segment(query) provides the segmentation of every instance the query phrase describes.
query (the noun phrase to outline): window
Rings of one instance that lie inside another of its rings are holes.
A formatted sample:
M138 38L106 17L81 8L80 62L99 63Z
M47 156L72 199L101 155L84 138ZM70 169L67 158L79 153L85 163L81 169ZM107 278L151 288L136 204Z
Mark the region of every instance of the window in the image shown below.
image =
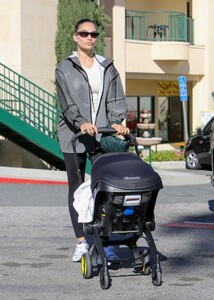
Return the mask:
M150 114L151 112L151 118L150 116L149 123L155 122L154 121L154 97L145 97L137 96L135 97L127 97L126 100L128 108L128 114L127 112L126 122L127 126L130 130L131 133L137 136L142 136L143 132L143 131L138 129L137 126L138 123L143 123L143 118L142 120L141 115L146 109Z

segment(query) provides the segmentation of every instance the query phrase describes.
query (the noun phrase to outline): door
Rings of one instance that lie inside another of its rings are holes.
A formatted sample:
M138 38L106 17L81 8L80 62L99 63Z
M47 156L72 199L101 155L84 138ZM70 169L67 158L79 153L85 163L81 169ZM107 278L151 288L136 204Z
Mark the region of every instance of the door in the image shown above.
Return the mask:
M180 142L184 140L183 129L183 123L182 104L179 97L173 96L175 97L159 97L158 100L158 129L159 137L162 137L162 141L165 142L172 143L176 142Z
M183 121L182 106L182 102L181 102L179 97L169 97L169 113L168 117L169 127L170 128L169 133L169 142L179 142L184 140L183 133Z

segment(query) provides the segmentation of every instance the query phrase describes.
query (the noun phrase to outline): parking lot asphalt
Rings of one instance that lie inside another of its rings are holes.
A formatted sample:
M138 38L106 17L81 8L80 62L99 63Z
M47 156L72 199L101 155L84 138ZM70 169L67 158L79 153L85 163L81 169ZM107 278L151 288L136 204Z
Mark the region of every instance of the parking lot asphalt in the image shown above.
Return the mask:
M153 235L161 260L163 282L160 287L152 286L151 276L144 276L134 273L131 266L110 271L112 282L111 288L107 290L102 290L99 283L99 275L87 280L82 277L80 264L71 262L71 258L74 247L74 238L67 207L67 178L65 172L0 167L0 212L1 224L0 247L0 300L40 300L44 299L53 300L58 299L62 300L73 299L87 300L98 299L146 299L150 300L157 299L161 300L182 299L202 299L209 300L213 299L213 289L214 267L213 258L214 232L211 226L214 222L214 189L210 183L210 170L193 171L185 170L183 162L179 163L153 163L154 170L158 172L162 179L164 187L159 193L155 210L156 228ZM139 248L144 244L144 239L139 239ZM120 256L120 251L126 253L126 249L117 249Z

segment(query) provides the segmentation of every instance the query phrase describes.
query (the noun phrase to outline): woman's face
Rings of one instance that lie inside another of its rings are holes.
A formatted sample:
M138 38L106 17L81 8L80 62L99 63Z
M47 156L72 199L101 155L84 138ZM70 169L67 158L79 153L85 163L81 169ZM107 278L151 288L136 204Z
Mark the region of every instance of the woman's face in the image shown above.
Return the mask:
M84 23L79 25L77 32L74 33L73 38L79 48L84 51L91 51L93 48L96 42L96 38L93 34L95 33L96 36L96 28L94 24L90 22L86 22ZM84 36L82 35L87 35L86 32L91 33L92 33L92 37L90 33L88 36Z

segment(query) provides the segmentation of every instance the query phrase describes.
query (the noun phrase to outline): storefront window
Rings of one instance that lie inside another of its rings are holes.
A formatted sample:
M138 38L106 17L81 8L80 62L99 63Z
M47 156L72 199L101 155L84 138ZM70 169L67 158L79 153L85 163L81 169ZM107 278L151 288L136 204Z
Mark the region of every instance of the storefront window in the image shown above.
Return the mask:
M128 109L126 120L126 124L132 134L136 134L137 129L138 117L138 104L137 97L127 97L126 100L127 105Z
M170 97L160 96L158 99L157 111L158 119L156 127L158 131L157 136L162 138L162 143L171 143L183 141L183 122L182 107L181 103L180 98L176 96ZM149 113L151 113L151 117L149 120L150 123L155 123L154 116L155 116L154 105L154 97L145 97L137 96L135 97L127 97L126 99L128 110L126 121L127 126L130 129L131 133L138 137L142 137L143 133L143 130L139 130L139 128L137 128L137 124L143 122L141 115L145 109ZM155 136L154 129L150 131L150 136Z
M126 100L128 108L128 111L126 121L127 127L130 129L131 133L137 136L142 136L143 132L137 128L137 123L142 123L141 112L142 114L144 110L147 110L149 114L150 113L151 113L151 117L150 122L153 122L154 114L154 98L152 97L141 97L137 96L139 97L127 97Z

